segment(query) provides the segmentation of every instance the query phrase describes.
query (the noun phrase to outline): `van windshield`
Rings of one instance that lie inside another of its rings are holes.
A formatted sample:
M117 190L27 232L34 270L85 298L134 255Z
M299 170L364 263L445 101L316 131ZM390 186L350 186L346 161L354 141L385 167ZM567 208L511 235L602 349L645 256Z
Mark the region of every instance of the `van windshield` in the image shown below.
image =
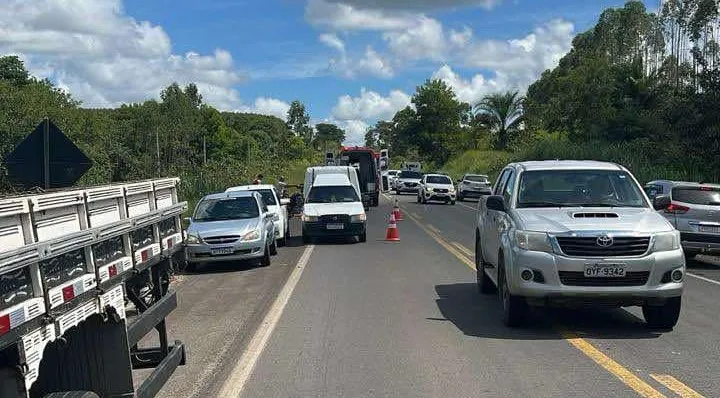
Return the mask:
M312 187L308 195L307 203L326 203L349 202L359 202L360 200L355 189L351 186L318 186Z
M237 198L207 199L200 201L192 221L200 221L202 222L228 220L259 218L259 208L255 197L239 197Z

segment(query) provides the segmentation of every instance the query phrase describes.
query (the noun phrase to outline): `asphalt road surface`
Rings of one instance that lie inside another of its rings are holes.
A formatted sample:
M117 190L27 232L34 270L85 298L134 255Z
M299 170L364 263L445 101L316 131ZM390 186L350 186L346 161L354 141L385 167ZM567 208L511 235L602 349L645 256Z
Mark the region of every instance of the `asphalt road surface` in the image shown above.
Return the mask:
M706 263L694 262L689 270L680 322L673 331L658 333L646 329L639 309L621 310L542 311L534 313L529 324L521 329L508 329L501 324L499 302L495 296L481 296L476 292L473 254L475 202L459 202L453 205L414 203L414 195L399 196L405 219L398 223L401 242L384 242L387 215L392 209L387 199L370 211L367 243L321 242L314 245L282 248L270 268L219 266L182 276L178 286L180 305L169 321L172 337L185 341L190 353L188 364L176 371L161 397L241 396L246 397L478 397L720 397L720 379L712 376L720 367L720 319L717 308L720 301L720 268Z

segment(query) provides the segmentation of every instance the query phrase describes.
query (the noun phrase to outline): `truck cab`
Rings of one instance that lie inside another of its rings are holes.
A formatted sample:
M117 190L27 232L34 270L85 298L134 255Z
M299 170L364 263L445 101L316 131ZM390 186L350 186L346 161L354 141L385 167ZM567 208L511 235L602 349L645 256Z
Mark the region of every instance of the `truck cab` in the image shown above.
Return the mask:
M475 247L478 290L484 295L498 290L503 310L503 320L508 327L521 325L529 306L561 305L565 306L600 305L616 307L640 306L649 327L665 329L674 327L678 319L684 285L685 259L680 243L680 234L666 219L655 211L656 204L651 203L634 176L622 166L612 163L589 161L535 161L509 164L502 171L493 188L492 195L481 198L478 208Z

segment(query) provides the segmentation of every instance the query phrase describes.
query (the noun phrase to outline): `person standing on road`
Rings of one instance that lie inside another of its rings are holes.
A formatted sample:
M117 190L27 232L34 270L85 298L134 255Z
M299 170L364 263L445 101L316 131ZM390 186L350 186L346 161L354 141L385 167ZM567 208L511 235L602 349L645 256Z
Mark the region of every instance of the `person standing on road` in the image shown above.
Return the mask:
M283 198L287 196L287 184L285 180L284 176L280 176L277 183L276 184L276 189L280 197Z
M255 185L263 184L262 183L263 176L262 174L258 174L252 184Z

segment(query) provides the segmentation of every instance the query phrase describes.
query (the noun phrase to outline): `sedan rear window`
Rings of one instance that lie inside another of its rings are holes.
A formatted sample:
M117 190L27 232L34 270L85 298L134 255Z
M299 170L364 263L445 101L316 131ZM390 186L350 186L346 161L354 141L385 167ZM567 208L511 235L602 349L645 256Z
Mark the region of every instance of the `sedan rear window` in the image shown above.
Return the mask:
M421 173L413 171L403 171L399 174L399 178L414 179L421 179L422 177Z
M674 187L671 192L672 199L676 201L691 204L720 206L720 188L708 187Z
M486 183L488 182L488 178L487 176L479 175L466 175L464 179L466 181L479 182Z

